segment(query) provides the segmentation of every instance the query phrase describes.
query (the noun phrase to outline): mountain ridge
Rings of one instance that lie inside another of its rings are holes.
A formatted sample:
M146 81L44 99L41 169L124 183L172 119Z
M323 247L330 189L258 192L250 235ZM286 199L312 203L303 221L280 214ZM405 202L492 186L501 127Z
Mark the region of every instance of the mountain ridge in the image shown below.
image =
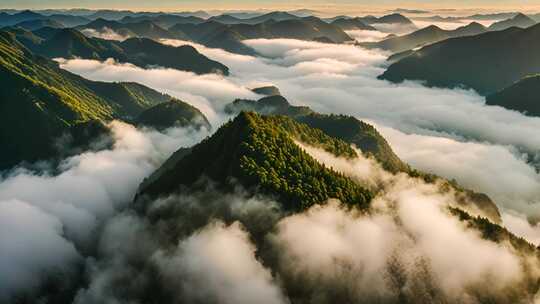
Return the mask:
M75 29L60 29L50 35L50 37L40 41L26 39L21 42L35 53L51 58L78 58L99 60L103 61L112 58L119 62L130 63L140 67L159 66L193 72L197 74L216 73L229 75L229 68L218 62L210 59L200 53L193 46L185 45L176 47L163 44L147 38L129 38L123 41L114 41L87 37ZM17 33L21 36L27 33Z
M526 29L512 28L501 31L492 31L479 35L447 39L425 47L390 65L380 78L395 82L401 82L406 79L424 81L428 86L443 87L463 87L475 89L479 94L487 96L509 86L527 75L540 73L540 44L538 39L540 35L540 23ZM443 69L446 73L440 73Z
M3 148L3 156L0 162L0 170L12 167L23 161L31 162L56 156L55 140L75 124L94 120L105 122L115 119L131 119L149 107L164 102L169 101L171 97L136 83L111 83L91 81L61 69L56 62L34 54L18 42L13 33L0 31L0 79L5 86L0 92L0 108L2 113L9 113L0 122L0 143Z

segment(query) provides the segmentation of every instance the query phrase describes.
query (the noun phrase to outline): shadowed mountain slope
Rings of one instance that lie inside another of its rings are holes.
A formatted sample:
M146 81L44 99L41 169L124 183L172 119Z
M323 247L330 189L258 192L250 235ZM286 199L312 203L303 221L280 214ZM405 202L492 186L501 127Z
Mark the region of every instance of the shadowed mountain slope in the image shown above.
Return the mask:
M509 86L528 75L540 73L540 25L536 25L526 29L512 28L502 31L497 31L473 36L450 39L427 46L391 65L380 77L393 82L400 82L407 79L424 81L428 86L449 87L463 86L474 89L481 94L490 95Z
M496 105L504 107L508 109L518 111L527 115L540 117L540 75L532 75L524 78L510 86L498 92L491 95L486 98L486 103L490 105Z

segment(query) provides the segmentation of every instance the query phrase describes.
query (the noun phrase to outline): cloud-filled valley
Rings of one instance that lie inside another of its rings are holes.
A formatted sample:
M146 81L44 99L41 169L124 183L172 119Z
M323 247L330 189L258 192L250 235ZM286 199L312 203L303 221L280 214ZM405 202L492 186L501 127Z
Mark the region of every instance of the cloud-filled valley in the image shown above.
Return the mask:
M217 49L211 49L191 43L206 55L231 67L232 75L227 78L216 76L200 76L172 70L156 69L147 70L108 62L100 63L96 61L74 60L63 62L62 67L92 79L111 81L126 79L143 83L180 97L197 106L214 121L223 121L222 106L237 98L254 98L250 88L266 84L275 84L287 98L299 105L307 105L320 112L351 114L359 118L371 120L390 132L383 132L402 158L417 168L455 179L463 185L499 198L501 207L514 210L525 216L536 217L540 214L534 202L537 198L540 177L528 160L536 160L540 143L534 135L540 126L540 119L530 117L495 106L485 106L483 98L472 91L424 88L421 84L411 82L397 85L376 79L383 69L386 54L361 49L354 46L339 46L317 43L282 39L245 41L266 57L262 58L233 54ZM450 144L468 154L466 164L461 160L451 161L447 160ZM417 157L406 150L416 148L418 143L427 142L429 153ZM515 183L501 182L496 176L506 176ZM182 45L185 41L163 41L173 45ZM489 165L490 172L478 169ZM516 177L508 177L509 169ZM483 166L479 165L476 159L482 159ZM510 161L500 163L501 157ZM448 144L429 144L433 143L448 142Z
M54 159L23 163L0 172L0 225L0 299L0 303L64 303L85 304L108 303L259 303L274 304L305 303L540 303L540 136L540 119L498 106L486 105L485 98L470 88L431 88L416 80L395 84L378 78L388 67L391 53L350 43L339 44L316 41L259 38L240 42L259 55L237 54L182 39L158 39L162 46L192 46L203 56L224 65L229 74L214 70L205 74L152 65L136 65L113 59L53 58L60 70L76 74L62 79L84 84L64 92L47 86L38 94L28 94L28 100L43 112L56 110L39 102L42 92L49 89L59 96L95 93L87 88L118 84L108 102L127 92L141 110L127 116L113 111L126 105L114 104L105 127L111 138L92 137L90 128L81 132L92 139L88 149L63 151ZM358 42L378 42L390 33L410 33L414 25L374 24L378 31L354 30L343 31ZM144 113L153 121L164 110L176 109L173 125L162 128L140 122ZM369 148L391 147L384 158L397 155L401 170L389 169L376 152L364 150L351 142L358 142ZM261 113L235 113L230 103L256 105L263 96L275 104L262 106ZM127 39L108 27L100 32L93 29L80 30L87 37L120 41ZM260 114L283 106L288 100L299 114L271 117ZM274 85L285 99L274 99L252 89ZM198 112L198 123L206 123L209 129L183 122L183 118ZM71 118L78 123L89 117L65 115L53 123L61 125ZM352 139L331 134L337 130L365 135ZM143 104L145 98L169 99L161 104ZM436 24L450 30L462 22ZM319 199L294 205L298 197ZM60 137L54 147L61 149L66 138ZM353 116L357 125L339 115ZM41 86L40 77L34 77L32 83ZM416 26L437 22L415 21Z
M205 134L188 130L171 130L164 134L152 130L142 131L136 129L132 126L121 122L112 122L109 126L113 132L114 144L113 149L94 152L86 152L63 160L56 172L16 169L5 173L0 183L0 205L2 209L2 247L6 249L0 253L0 281L4 282L0 289L0 300L5 301L13 290L37 288L44 273L48 271L56 271L61 275L73 275L74 264L80 264L85 256L95 252L95 240L101 226L106 221L129 204L141 180L147 176L180 146L190 146L202 138ZM40 252L39 259L35 257L36 252Z

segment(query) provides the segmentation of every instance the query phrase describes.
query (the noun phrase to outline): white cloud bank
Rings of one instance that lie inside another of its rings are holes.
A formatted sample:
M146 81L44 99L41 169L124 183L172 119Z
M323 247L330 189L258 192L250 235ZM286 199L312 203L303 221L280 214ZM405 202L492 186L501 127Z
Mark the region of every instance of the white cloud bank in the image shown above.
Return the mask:
M199 141L206 134L180 129L173 129L164 134L149 130L142 132L127 124L113 121L109 126L115 139L113 149L94 152L87 152L65 159L60 165L56 174L15 169L7 173L0 182L0 221L2 228L0 235L0 280L0 300L4 301L17 292L37 287L45 273L58 272L66 274L74 262L81 262L83 253L90 251L94 245L96 234L103 222L131 202L139 183L179 147L189 145Z
M371 210L368 214L346 207L335 201L322 206L315 206L306 212L284 218L277 225L277 231L271 237L272 243L276 245L284 280L289 284L306 284L313 297L332 302L332 296L343 297L343 301L352 302L359 299L375 302L383 302L398 298L400 293L407 298L432 302L443 301L477 303L482 296L504 296L506 289L519 283L525 276L526 268L511 248L482 239L479 233L469 229L455 217L449 215L447 206L456 204L451 193L442 193L437 187L408 177L404 174L394 175L384 171L373 161L362 157L352 160L339 159L324 151L301 145L303 149L325 165L354 178L379 184L380 194L373 200Z
M287 303L280 289L275 285L270 271L262 266L255 256L256 247L249 241L249 235L238 222L228 226L220 222L214 222L187 238L179 242L177 249L170 257L159 250L153 257L157 262L161 270L168 280L177 282L178 288L182 289L184 299L191 303L214 301L218 303L231 304L248 304L252 303L275 304Z

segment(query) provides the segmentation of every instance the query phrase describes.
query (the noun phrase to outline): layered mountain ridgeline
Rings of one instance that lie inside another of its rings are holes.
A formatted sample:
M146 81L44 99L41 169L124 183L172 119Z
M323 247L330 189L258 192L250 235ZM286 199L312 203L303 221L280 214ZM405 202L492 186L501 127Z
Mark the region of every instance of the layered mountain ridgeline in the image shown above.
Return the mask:
M0 123L0 144L3 148L0 169L6 169L23 161L33 161L57 155L56 139L66 132L75 124L95 120L104 122L114 119L130 119L140 114L143 110L160 103L168 101L172 98L144 86L134 83L107 83L90 81L59 68L56 62L34 54L19 43L12 33L0 31L0 78L3 88L0 92L0 112L8 113Z
M39 29L45 27L58 28L62 28L66 27L61 23L50 19L38 19L40 20L35 20L25 21L14 25L14 27L18 27L31 31Z
M447 87L466 87L474 89L479 93L485 95L490 95L509 86L528 75L540 73L540 25L536 25L526 29L512 28L502 31L490 32L474 36L456 38L450 39L427 46L391 65L379 78L395 82L401 82L405 80L417 80L424 81L428 86Z
M451 38L476 35L487 32L487 30L483 25L474 22L466 26L460 27L454 30L445 30L433 25L432 25L409 34L397 37L393 37L377 42L367 42L359 43L360 46L371 49L376 48L393 52L394 53L399 53L407 51L430 44Z
M501 106L508 109L518 111L527 115L540 117L540 75L532 75L524 78L512 85L494 94L487 96L485 104Z
M403 15L398 13L394 13L377 18L369 18L371 17L364 18L365 21L366 19L368 24L395 24L410 25L414 25L414 23L408 18Z
M123 23L116 21L105 20L100 18L93 21L87 24L76 27L76 29L83 31L93 30L99 33L106 33L109 31L113 31L117 34L126 38L133 37L140 37L152 39L173 39L178 38L165 29L148 20L144 20L139 22L127 23Z
M137 117L135 121L137 125L154 128L158 130L162 130L173 127L186 127L190 126L196 129L205 128L210 131L211 126L206 117L196 108L182 101L173 98L170 101L158 104L144 111Z
M255 55L255 51L242 43L244 39L271 38L285 38L320 41L332 43L341 43L353 40L340 27L323 21L315 17L300 17L284 12L274 12L263 15L245 19L224 15L205 20L197 17L189 16L189 17L170 14L142 14L134 16L130 15L125 16L119 21L98 18L93 21L79 25L75 28L90 36L112 37L116 39L124 39L132 37L139 37L153 39L174 39L191 40L207 46L221 48L235 53ZM383 22L392 22L392 18L387 16L380 18ZM358 29L360 20L353 21ZM364 24L361 28L370 28ZM35 25L34 29L39 26Z
M270 20L262 23L254 24L234 24L230 25L224 24L214 21L210 21L200 24L177 24L168 30L175 35L185 35L191 40L209 47L216 47L224 49L231 52L250 55L255 54L255 51L242 43L242 40L263 38L268 39L281 38L285 38L305 40L312 40L324 38L335 43L341 43L353 40L344 31L335 25L329 24L316 17L307 17L303 18L291 19L279 21Z
M215 134L188 150L182 149L177 152L159 169L142 183L139 189L136 200L144 208L145 199L176 193L183 187L197 186L204 177L214 182L222 191L231 191L235 184L239 184L250 191L274 197L282 203L284 208L290 210L303 210L316 203L323 202L331 198L336 198L346 203L363 208L367 207L372 197L372 192L356 183L351 179L319 163L296 144L295 140L319 147L337 156L352 158L357 156L356 152L345 142L328 136L321 131L296 122L284 116L261 116L252 112L244 112L220 128Z
M252 24L252 25L266 22L271 21L281 21L298 19L302 18L287 12L276 11L272 12L258 16L255 16L247 18L241 18L229 14L225 14L217 16L214 16L208 19L210 21L214 21L219 22L225 24Z
M143 21L148 21L153 23L165 29L167 29L177 24L186 24L188 23L193 24L197 24L201 23L206 22L206 19L201 18L194 16L184 16L168 14L161 14L157 16L150 15L132 16L126 16L119 21L122 23L137 23Z
M435 25L432 25L409 34L397 37L393 37L377 42L365 42L358 45L368 48L376 48L390 51L397 54L394 58L389 58L389 61L396 61L405 57L414 49L448 39L453 38L478 35L490 31L500 31L512 27L527 28L537 23L534 20L522 14L518 14L510 19L494 23L488 28L476 22L451 30L444 30Z
M339 27L343 30L345 31L352 30L367 30L374 31L378 30L374 27L365 23L358 17L354 18L339 18L331 22L331 24L332 24Z
M90 20L81 16L71 15L59 12L52 14L42 14L27 10L11 14L5 13L0 13L0 27L7 26L11 26L25 24L25 25L32 24L37 25L39 21L59 24L63 27L72 27L82 25L90 22Z
M404 172L413 177L420 178L429 183L439 182L456 191L459 202L465 205L471 202L494 222L500 223L501 219L498 209L492 200L486 195L462 188L457 184L434 175L421 172L411 168L398 157L384 138L374 127L351 116L339 115L326 115L317 113L304 106L292 106L283 96L273 96L263 98L257 101L239 99L226 106L225 111L232 115L244 111L254 111L266 115L284 115L290 117L298 122L323 131L326 135L342 140L359 148L367 157L371 157L379 162L385 170L394 173Z
M489 30L494 31L498 31L505 30L512 27L525 28L527 28L536 24L537 22L531 18L521 13L517 13L514 17L508 19L493 23L493 24L489 26Z
M11 26L22 22L34 20L47 19L47 17L43 15L33 12L29 10L25 10L25 11L18 12L13 14L9 14L4 12L0 13L0 25L1 27L6 26Z
M158 66L193 72L198 74L213 73L228 75L229 71L228 67L203 55L191 46L187 45L176 47L165 45L147 38L130 38L120 42L87 37L77 30L71 29L63 29L53 30L45 28L33 33L16 30L12 30L23 44L33 52L51 58L79 58L101 60L112 58L119 62L130 63L141 67Z
M453 23L462 22L466 22L470 20L483 21L497 21L497 22L510 20L519 15L525 15L519 12L503 12L501 13L477 14L465 16L447 16L443 17L439 15L423 17L416 16L413 18L414 20L434 22L444 22ZM538 14L534 14L527 16L532 19L535 19ZM520 17L518 20L522 18Z
M86 24L92 21L82 16L71 15L67 14L53 14L51 15L47 15L47 19L52 20L56 22L58 22L62 24L66 27L74 27Z

